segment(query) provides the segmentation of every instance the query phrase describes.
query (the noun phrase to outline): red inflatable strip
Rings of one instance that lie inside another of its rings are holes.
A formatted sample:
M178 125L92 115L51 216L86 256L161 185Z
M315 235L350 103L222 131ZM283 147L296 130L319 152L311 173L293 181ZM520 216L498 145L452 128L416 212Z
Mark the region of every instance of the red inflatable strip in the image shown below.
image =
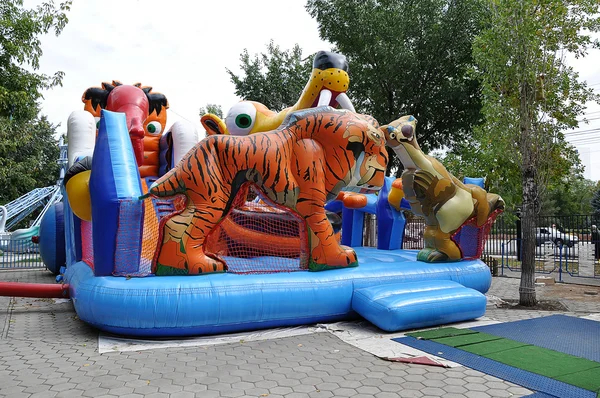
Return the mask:
M69 284L42 284L32 283L10 282L0 282L0 296L17 297L49 298L69 298Z

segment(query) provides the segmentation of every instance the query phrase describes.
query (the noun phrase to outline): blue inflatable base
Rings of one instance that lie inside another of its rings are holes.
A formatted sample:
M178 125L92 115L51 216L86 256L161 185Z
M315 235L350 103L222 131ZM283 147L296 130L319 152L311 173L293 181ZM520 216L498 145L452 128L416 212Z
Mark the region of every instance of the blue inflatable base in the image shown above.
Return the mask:
M359 259L359 267L318 272L300 272L244 275L227 273L193 276L174 276L131 278L106 276L97 278L87 264L78 262L68 267L65 276L78 318L104 331L123 335L155 337L204 335L344 320L357 317L351 306L354 290L385 284L434 280L450 280L483 293L490 289L491 275L488 267L480 260L431 264L416 261L417 251L397 250L390 251L359 247L355 248Z
M474 319L484 315L486 307L486 299L485 295L473 289L467 288L455 282L446 280L426 280L428 281L409 282L381 285L355 290L352 302L352 306L355 311L375 325L384 330L390 332L419 328Z

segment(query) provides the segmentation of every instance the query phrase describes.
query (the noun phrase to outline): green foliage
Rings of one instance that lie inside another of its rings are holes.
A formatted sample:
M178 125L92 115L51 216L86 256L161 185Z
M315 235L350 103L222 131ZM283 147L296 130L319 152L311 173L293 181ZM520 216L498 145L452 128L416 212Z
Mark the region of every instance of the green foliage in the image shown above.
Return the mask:
M31 121L18 123L14 121L9 121L5 118L0 118L0 188L0 203L6 203L38 187L54 185L59 175L59 166L57 162L59 155L58 141L53 138L56 131L56 126L50 124L45 117Z
M208 103L205 108L204 106L199 109L199 115L202 116L209 113L218 116L219 118L223 118L223 114L222 109L220 105Z
M439 148L451 148L471 135L473 126L480 122L479 82L467 73L473 65L471 46L473 38L481 29L479 22L483 11L480 0L423 0L419 1L397 0L308 0L307 8L311 15L317 19L321 37L335 44L336 50L347 56L349 62L351 81L349 95L358 111L370 114L382 123L388 123L403 115L412 114L419 122L417 139L424 152Z
M42 96L42 91L61 84L63 72L57 72L52 76L34 72L39 68L39 60L42 55L40 36L52 31L58 36L68 21L65 13L69 10L71 2L67 1L57 6L51 1L43 3L34 9L24 9L22 0L3 0L0 4L0 188L0 203L5 203L18 197L35 188L54 184L58 178L58 161L59 151L55 138L56 127L50 124L45 117L39 117L39 100Z
M70 7L71 1L63 2L57 8L52 1L41 4L34 10L23 9L23 0L3 0L0 4L0 117L8 117L14 119L27 121L37 116L38 111L37 102L41 97L41 91L61 84L63 73L58 71L52 76L33 72L28 69L38 70L39 66L39 60L42 55L40 36L53 30L56 35L60 33L68 21L65 13Z
M596 183L590 180L584 179L577 175L571 175L555 186L549 187L546 193L541 199L541 215L587 215L593 213L592 205L592 201L596 188Z
M577 117L583 114L585 102L598 99L591 90L577 80L578 74L564 62L564 52L571 52L581 57L592 43L590 36L580 32L585 28L596 32L599 27L598 20L591 16L599 10L596 0L488 0L490 12L488 26L474 42L474 56L477 63L476 71L482 83L484 124L476 129L473 141L460 146L449 158L454 167L464 169L473 168L490 179L490 183L513 205L522 203L522 175L524 167L532 173L537 185L536 198L543 196L546 188L559 185L573 174L578 175L582 172L576 150L565 142L564 131L578 126Z
M229 69L226 70L236 88L235 94L245 100L250 100L259 102L276 112L280 111L295 104L299 97L310 75L312 68L312 57L303 58L301 49L297 44L290 50L281 50L272 40L267 47L267 52L251 57L246 48L240 57L240 67L244 76L238 76Z
M599 0L486 0L490 11L487 27L474 41L473 52L477 67L474 72L479 75L482 85L483 111L486 123L476 130L474 154L488 162L500 158L510 175L521 175L523 238L520 304L530 306L536 303L533 279L535 270L535 241L534 228L546 188L556 186L560 195L561 183L573 182L572 176L581 172L578 157L573 149L565 142L564 130L578 127L578 116L582 115L587 101L600 99L585 84L578 81L576 72L565 63L565 53L571 53L581 58L593 43L589 33L600 30L600 20L597 16L600 9ZM516 196L515 181L505 181L500 174L496 184L506 184L509 194Z
M600 219L600 187L596 186L596 189L593 195L591 202L592 211L595 218L596 219Z

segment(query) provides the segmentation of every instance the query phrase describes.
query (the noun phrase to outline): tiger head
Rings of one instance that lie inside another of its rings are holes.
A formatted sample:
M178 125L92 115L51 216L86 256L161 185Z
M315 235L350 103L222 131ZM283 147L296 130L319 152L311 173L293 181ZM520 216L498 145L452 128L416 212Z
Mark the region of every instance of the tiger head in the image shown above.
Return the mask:
M343 137L348 140L346 149L352 152L356 161L349 173L350 181L346 189L356 190L352 188L358 188L361 192L365 193L379 190L383 186L385 179L385 175L388 159L388 155L385 146L385 139L384 135L378 128L379 126L376 120L370 116L354 114L354 119L347 124Z

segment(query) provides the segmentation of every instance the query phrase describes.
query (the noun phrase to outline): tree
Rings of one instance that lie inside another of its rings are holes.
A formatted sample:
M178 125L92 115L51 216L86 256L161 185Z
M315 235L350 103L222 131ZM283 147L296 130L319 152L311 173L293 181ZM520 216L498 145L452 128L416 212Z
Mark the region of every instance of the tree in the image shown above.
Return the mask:
M596 185L596 189L594 193L591 201L592 213L595 220L600 220L600 187Z
M308 80L312 69L312 57L303 58L301 49L297 44L290 50L281 50L272 40L267 46L267 53L262 53L251 58L246 48L240 56L242 76L238 76L229 69L226 70L236 88L235 94L245 100L253 100L263 104L273 111L278 112L295 104Z
M42 55L40 36L53 30L58 36L68 21L65 13L70 7L71 1L63 2L57 8L52 1L40 5L34 10L23 9L23 0L3 0L0 5L0 117L8 117L17 121L23 120L27 121L36 117L39 109L37 102L42 96L42 91L61 84L63 72L56 72L53 76L32 72L24 67L28 66L35 71L39 68L39 60Z
M215 115L222 119L223 118L223 114L222 109L220 105L208 103L205 107L201 107L199 110L199 115L202 116L208 113L214 114Z
M3 188L0 192L0 203L6 203L38 187L43 187L55 184L59 176L59 166L57 162L60 153L57 141L54 137L57 127L48 122L45 116L30 121L19 123L10 122L5 118L0 118L0 184Z
M578 74L565 63L565 53L571 53L578 57L585 56L587 49L594 43L589 34L600 30L600 19L596 16L600 6L596 0L486 0L490 11L487 28L474 41L473 53L482 85L484 123L477 136L479 145L475 150L487 154L490 160L501 157L510 158L509 162L517 166L521 177L522 201L522 268L519 304L526 306L536 305L534 280L535 270L535 222L540 209L540 198L549 177L556 179L558 173L571 173L572 149L565 143L564 130L578 127L577 117L583 114L585 102L598 99L591 90L577 80ZM502 149L488 150L491 139Z
M42 91L61 84L63 73L57 72L51 76L35 72L39 67L39 60L42 55L40 36L52 31L58 36L67 23L66 11L70 8L70 0L55 7L52 1L40 5L34 9L24 9L22 0L3 0L0 4L0 187L0 203L5 203L37 187L54 184L58 178L58 167L57 163L59 152L56 138L56 126L51 125L44 117L39 117L39 100L42 96Z
M557 184L552 184L547 190L545 194L540 197L540 213L543 215L586 215L592 213L592 200L596 187L596 183L590 180L587 180L578 175L569 175Z
M479 0L423 0L419 1L397 0L308 0L307 7L310 14L317 20L321 37L335 44L336 50L347 56L349 62L351 83L349 94L357 110L372 115L381 123L388 123L403 115L412 114L418 121L418 138L420 147L426 152L438 148L451 148L471 135L473 127L481 121L480 109L479 82L467 72L473 67L472 50L472 41L481 28L479 23L483 9ZM388 172L399 163L395 160L388 165Z

